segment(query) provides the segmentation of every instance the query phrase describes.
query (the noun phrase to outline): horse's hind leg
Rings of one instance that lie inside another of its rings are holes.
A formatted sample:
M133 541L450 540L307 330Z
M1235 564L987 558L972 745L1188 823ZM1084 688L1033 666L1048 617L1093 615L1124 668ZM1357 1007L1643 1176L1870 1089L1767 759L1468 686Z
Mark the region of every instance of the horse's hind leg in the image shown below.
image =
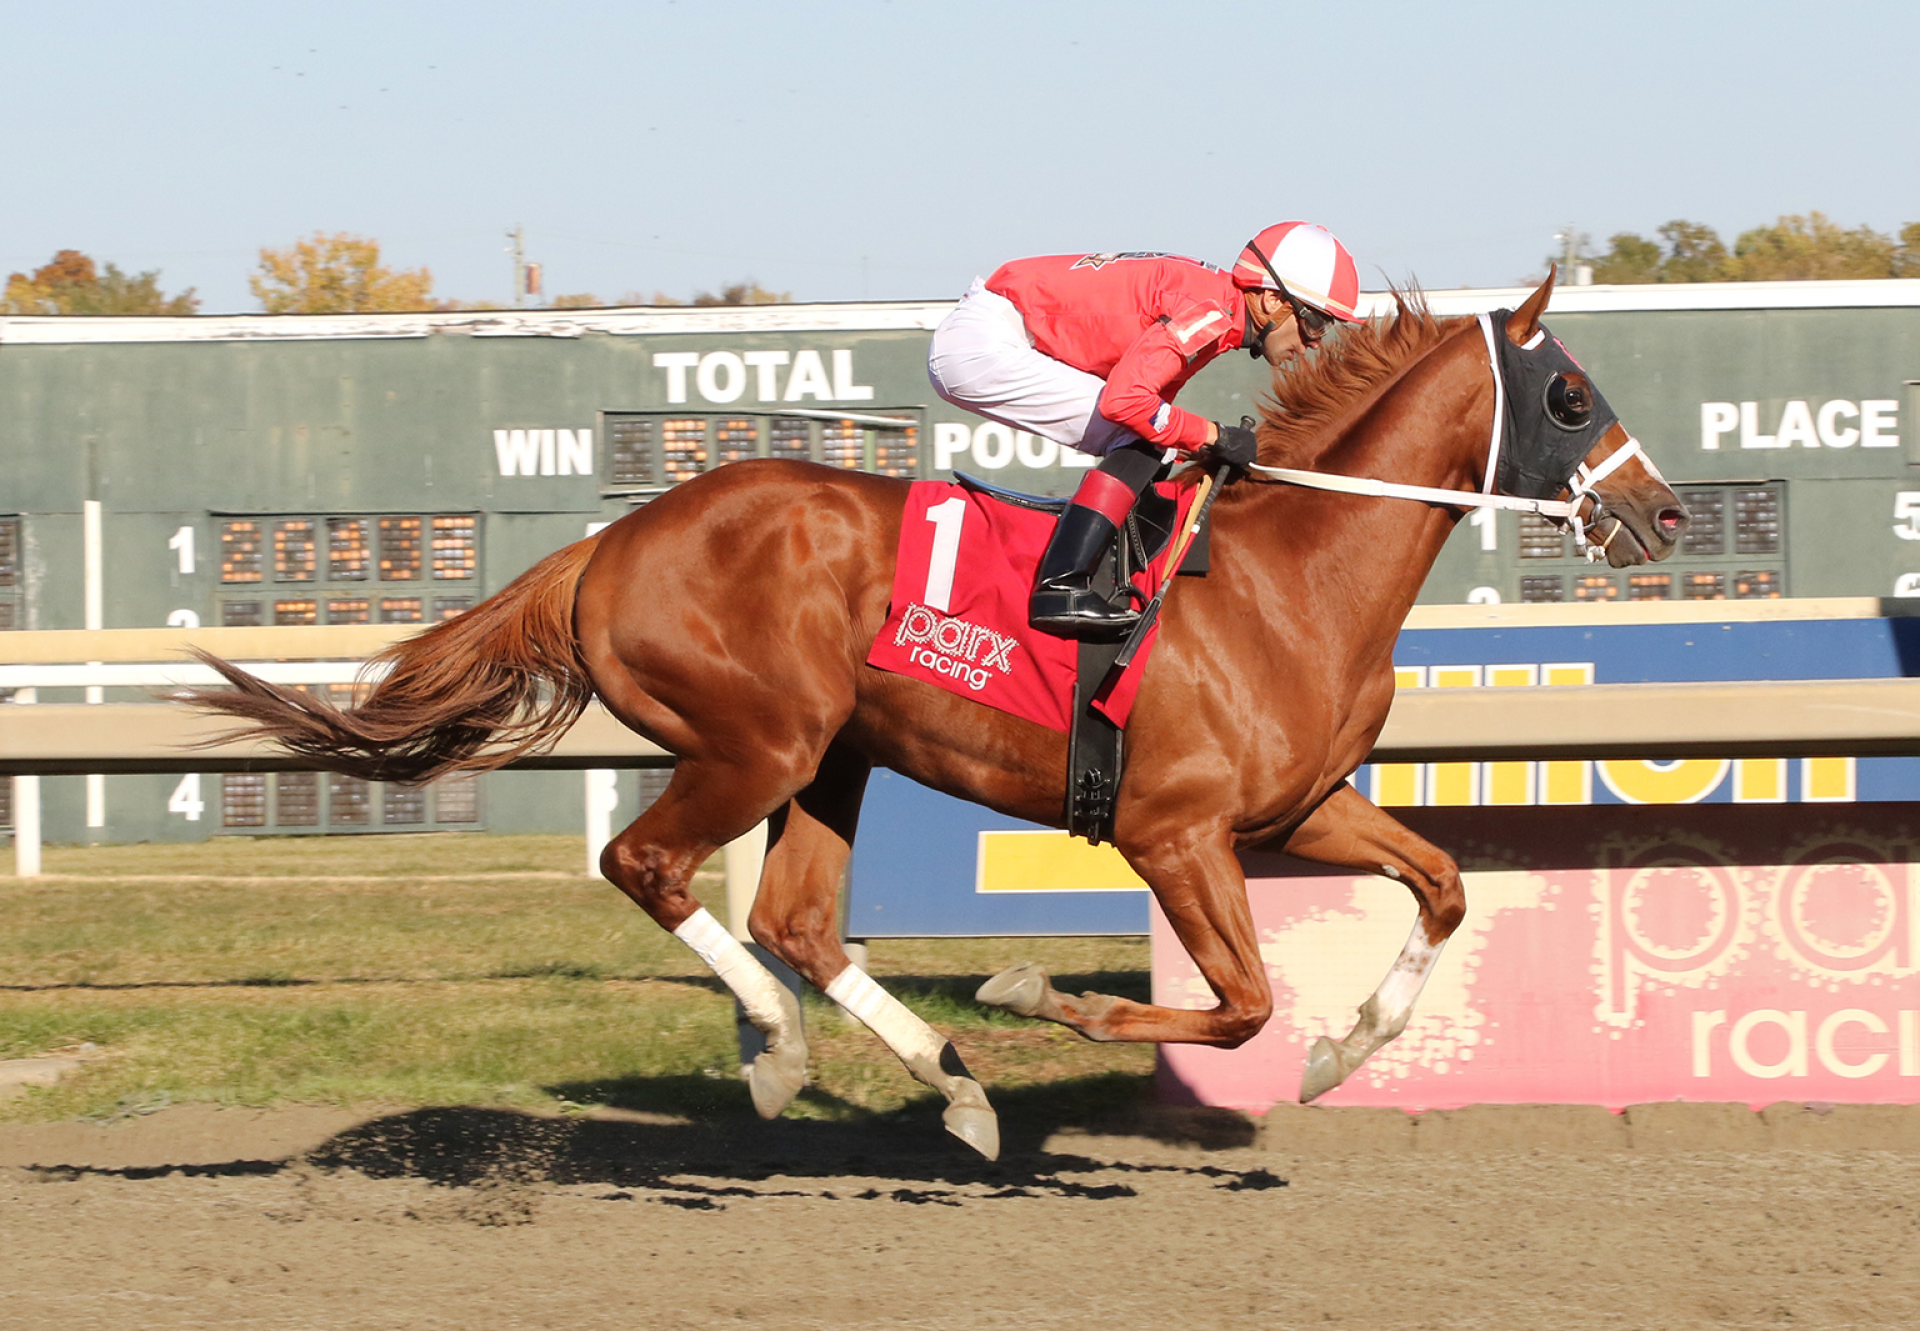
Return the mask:
M1219 1001L1210 1010L1176 1009L1093 992L1073 997L1054 990L1045 969L1031 964L1013 967L988 980L975 994L979 1002L1058 1022L1093 1040L1196 1043L1231 1048L1243 1044L1260 1030L1271 1013L1272 1001L1240 869L1227 827L1168 821L1153 827L1138 825L1122 837L1120 849L1153 890L1173 930Z
M1416 898L1419 914L1410 936L1382 983L1360 1008L1358 1022L1344 1039L1336 1042L1322 1036L1313 1043L1303 1078L1300 1100L1307 1103L1339 1085L1373 1053L1401 1033L1443 947L1465 915L1465 894L1459 873L1451 857L1399 823L1344 783L1309 816L1283 845L1286 852L1301 858L1392 878L1407 885Z
M697 759L679 763L666 789L653 805L607 845L600 860L603 874L707 963L739 1000L750 1021L767 1037L767 1048L744 1071L757 1112L768 1119L777 1116L805 1084L807 1054L799 1007L792 994L690 894L687 887L695 871L716 849L750 830L791 794L790 778L777 770L724 767Z
M1152 888L1172 928L1219 1001L1211 1010L1176 1010L1105 995L1068 996L1053 989L1044 970L1034 966L1012 967L981 986L979 1001L1065 1024L1090 1039L1201 1043L1235 1048L1259 1031L1271 1012L1272 1000L1238 863L1225 830L1178 824L1170 818L1155 826L1135 825L1120 847ZM1324 801L1282 845L1285 850L1303 858L1397 878L1414 890L1421 916L1402 954L1344 1041L1316 1041L1301 1098L1308 1101L1331 1089L1401 1030L1442 946L1464 915L1464 894L1452 860L1343 785Z
M837 896L848 859L870 763L842 745L831 746L814 780L773 817L766 861L749 925L754 938L880 1037L919 1081L941 1093L949 1103L942 1116L947 1130L989 1159L998 1158L998 1121L981 1087L969 1075L952 1044L882 988L846 956L837 927Z

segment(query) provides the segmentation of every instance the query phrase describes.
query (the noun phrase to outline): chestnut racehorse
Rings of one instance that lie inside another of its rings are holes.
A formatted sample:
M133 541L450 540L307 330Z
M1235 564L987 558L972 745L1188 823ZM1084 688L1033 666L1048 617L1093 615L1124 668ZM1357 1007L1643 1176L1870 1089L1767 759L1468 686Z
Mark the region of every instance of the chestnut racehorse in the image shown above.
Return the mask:
M1067 737L864 662L889 607L906 481L769 459L732 464L682 484L593 537L553 554L482 605L382 652L389 671L358 707L342 711L208 657L238 688L191 695L334 769L370 779L412 781L495 766L556 739L592 699L679 758L665 792L605 849L605 876L715 966L769 1042L746 1074L759 1112L773 1117L805 1083L806 1046L791 995L689 895L691 875L718 848L770 819L768 853L749 925L753 938L881 1035L915 1077L947 1097L946 1127L989 1158L998 1152L998 1121L950 1044L852 965L836 933L836 900L869 770L877 764L1019 819L1062 825ZM1315 1044L1301 1098L1326 1092L1403 1028L1430 968L1467 908L1455 863L1347 784L1380 733L1394 693L1391 648L1427 572L1464 508L1263 483L1259 476L1225 489L1213 510L1212 570L1174 589L1132 715L1114 842L1149 888L1219 1001L1200 1011L1055 991L1038 966L1017 966L983 985L980 1000L1066 1025L1089 1039L1240 1045L1263 1027L1272 1005L1236 850L1261 847L1406 884L1419 911L1407 944L1346 1039ZM1393 316L1351 329L1310 363L1277 373L1260 432L1261 462L1463 492L1482 491L1498 414L1494 323L1432 317L1415 294ZM1687 520L1683 506L1617 421L1573 460L1606 479L1572 491L1588 527L1612 521L1605 556L1616 568L1670 555ZM1558 401L1506 388L1508 449L1520 449L1535 418L1592 384L1563 373ZM1552 276L1499 329L1514 349L1538 347Z

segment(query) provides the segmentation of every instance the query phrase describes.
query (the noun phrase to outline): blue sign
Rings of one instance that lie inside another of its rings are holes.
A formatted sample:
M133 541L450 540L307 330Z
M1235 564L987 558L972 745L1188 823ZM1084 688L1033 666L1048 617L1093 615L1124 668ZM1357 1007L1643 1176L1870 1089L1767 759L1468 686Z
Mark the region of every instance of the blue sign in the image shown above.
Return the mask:
M1413 629L1402 632L1394 652L1400 687L1521 683L1530 669L1537 684L1589 682L1594 684L1893 678L1920 675L1920 618L1833 618L1812 620L1746 620L1565 626ZM1646 760L1552 765L1561 772L1579 765L1587 774L1585 798L1548 798L1538 772L1532 799L1490 799L1484 770L1474 798L1438 797L1430 778L1415 799L1383 788L1379 769L1363 767L1354 780L1361 790L1387 807L1406 804L1835 802L1920 800L1920 759L1894 758L1784 760L1752 759L1716 764L1715 759L1663 764L1654 754ZM1430 764L1427 777L1437 768L1519 768L1522 764Z
M1006 833L1043 837L1057 853L1083 860L1100 856L1096 850L1059 832L944 795L890 771L876 771L869 781L853 856L847 929L850 938L976 936L1143 935L1148 931L1148 895L1143 886L1113 890L1035 891L1021 885L993 881L983 870L983 834Z

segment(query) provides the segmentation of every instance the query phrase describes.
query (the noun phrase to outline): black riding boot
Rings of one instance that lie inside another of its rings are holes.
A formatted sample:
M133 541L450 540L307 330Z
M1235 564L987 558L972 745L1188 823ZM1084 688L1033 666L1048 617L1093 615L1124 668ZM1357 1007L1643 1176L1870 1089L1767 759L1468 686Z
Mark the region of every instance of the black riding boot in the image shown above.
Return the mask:
M1115 523L1099 512L1075 502L1064 510L1038 567L1035 586L1030 598L1029 619L1033 627L1064 638L1099 642L1120 640L1138 623L1140 613L1128 604L1117 606L1090 588L1091 574L1118 532Z
M1161 469L1161 451L1139 440L1111 449L1083 479L1059 521L1039 565L1030 601L1029 622L1034 627L1065 638L1099 642L1121 640L1141 618L1121 589L1117 605L1091 590L1091 575L1141 492Z

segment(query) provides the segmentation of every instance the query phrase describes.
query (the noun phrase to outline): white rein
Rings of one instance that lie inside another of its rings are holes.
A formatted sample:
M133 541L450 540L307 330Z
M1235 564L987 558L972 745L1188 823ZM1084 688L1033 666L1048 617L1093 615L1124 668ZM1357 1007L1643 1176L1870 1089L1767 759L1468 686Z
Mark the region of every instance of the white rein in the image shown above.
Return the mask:
M1580 511L1598 483L1635 456L1645 457L1638 440L1629 435L1627 443L1593 468L1582 461L1568 483L1570 500L1527 499L1491 493L1502 443L1505 395L1490 315L1483 313L1477 317L1487 344L1495 389L1495 403L1483 492L1478 493L1433 487L1409 485L1368 478L1251 464L1249 470L1283 483L1336 492L1405 499L1449 507L1485 508L1534 513L1557 520L1572 531L1576 545L1590 561L1598 561L1618 528L1599 544L1588 542L1586 524Z

